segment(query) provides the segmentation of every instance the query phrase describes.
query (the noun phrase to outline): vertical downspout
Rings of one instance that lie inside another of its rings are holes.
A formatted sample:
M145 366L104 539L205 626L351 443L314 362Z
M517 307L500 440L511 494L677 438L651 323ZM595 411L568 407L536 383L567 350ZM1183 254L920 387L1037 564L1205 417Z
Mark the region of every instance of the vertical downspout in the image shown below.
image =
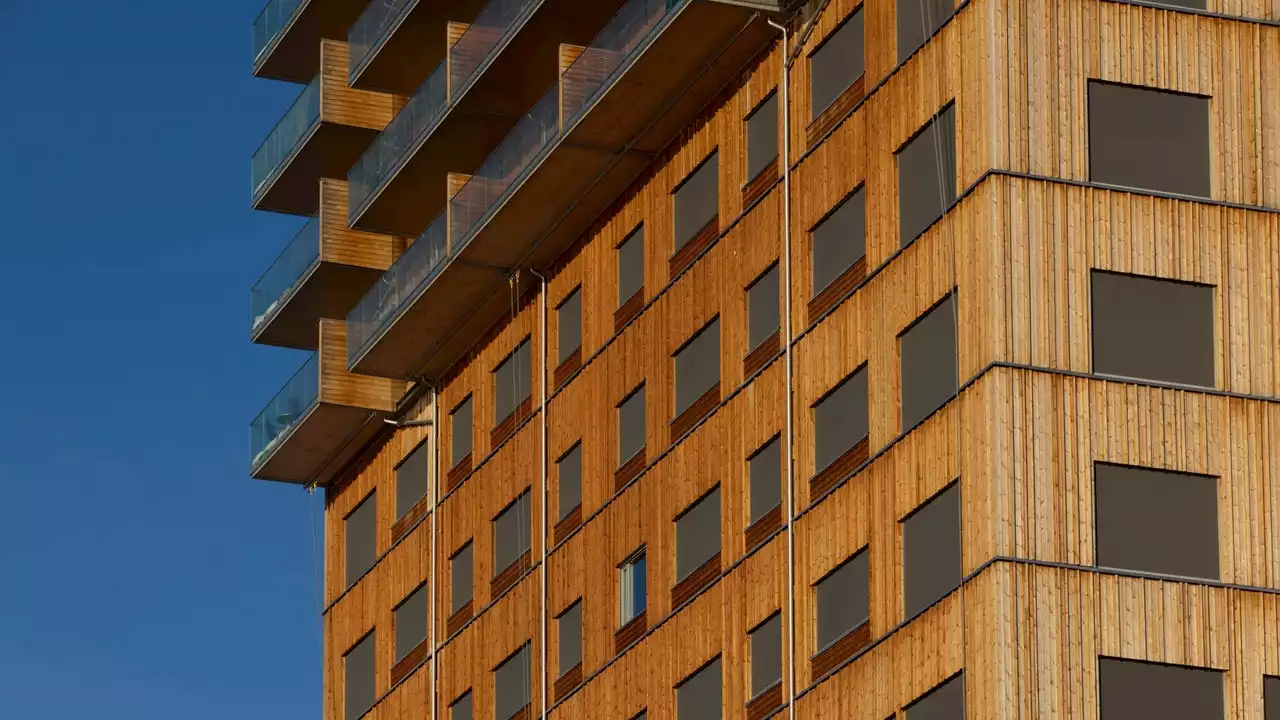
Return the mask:
M530 272L541 282L539 307L541 342L541 361L539 367L540 400L539 404L541 437L540 446L540 476L541 490L540 513L540 561L539 565L540 605L539 625L540 639L540 717L545 720L548 712L547 681L547 557L547 506L548 500L547 481L548 469L547 446L548 433L546 400L547 396L546 389L548 348L547 327L547 304L546 299L547 279L540 273L530 267Z
M431 385L432 416L431 439L433 453L434 475L432 486L430 529L430 544L429 589L430 597L429 622L431 649L431 689L430 720L436 720L436 705L440 697L438 690L438 669L437 658L439 649L436 624L437 620L438 581L437 566L437 519L440 497L439 489L441 464L440 459L439 404L438 391L435 385Z

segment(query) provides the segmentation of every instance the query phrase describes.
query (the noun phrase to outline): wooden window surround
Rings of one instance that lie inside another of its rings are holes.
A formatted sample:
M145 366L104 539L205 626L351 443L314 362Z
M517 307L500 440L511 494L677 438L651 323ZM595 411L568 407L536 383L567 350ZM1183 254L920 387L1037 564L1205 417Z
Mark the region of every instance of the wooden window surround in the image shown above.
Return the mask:
M553 529L553 543L560 543L582 524L582 508L579 504L565 516L557 522Z
M782 683L780 681L758 694L747 703L746 710L747 720L762 720L783 706Z
M841 663L869 644L871 639L869 619L850 630L811 658L811 679L815 681L821 678L834 669Z
M781 504L759 518L746 529L745 536L745 546L748 553L781 527Z
M523 554L491 580L491 597L496 598L515 584L520 577L531 568L531 552L526 550Z
M620 491L643 470L646 464L646 449L643 447L628 460L615 470L614 478L615 482L615 491Z
M392 528L392 544L398 542L430 512L430 504L425 496L417 501L402 517L395 522Z
M448 492L456 488L466 476L470 474L472 470L472 462L473 454L469 452L448 471L446 478L445 491Z
M429 656L430 644L424 639L392 666L391 673L391 685L394 686L402 681Z
M557 390L582 367L582 348L578 347L553 371L553 389Z
M746 208L765 194L777 181L779 177L779 161L775 158L770 164L766 166L751 180L743 188L743 207Z
M465 604L451 615L446 622L446 636L451 636L457 633L473 616L473 600L468 600Z
M721 569L721 555L718 551L716 554L679 582L671 590L672 608L677 608L690 599L700 591L708 586L719 577Z
M532 397L527 397L504 420L492 428L490 436L490 448L495 449L503 442L510 438L520 424L532 414Z
M557 703L563 699L572 691L582 684L583 680L583 666L581 662L579 663L559 677L554 683L554 698Z
M866 259L865 254L807 303L807 324L812 324L849 294L860 283L866 278Z
M719 232L718 215L709 221L687 242L672 255L669 260L669 277L673 279L686 268L718 237Z
M838 458L809 480L811 502L820 497L842 480L848 476L868 459L869 451L869 443L868 438L864 437L847 450Z
M815 119L810 123L806 130L806 144L810 149L819 141L863 99L865 94L865 73L855 80L850 86Z
M780 351L780 331L776 331L774 334L762 341L755 349L751 350L744 360L744 377L750 377L761 369Z
M717 382L670 423L670 441L673 445L692 429L695 424L717 407L720 401L720 384Z
M642 287L629 298L620 305L615 312L614 317L614 333L620 332L625 325L637 315L638 315L644 304L644 288Z
M647 610L641 612L634 618L616 631L614 637L615 655L621 654L624 650L644 635L648 628L647 623Z

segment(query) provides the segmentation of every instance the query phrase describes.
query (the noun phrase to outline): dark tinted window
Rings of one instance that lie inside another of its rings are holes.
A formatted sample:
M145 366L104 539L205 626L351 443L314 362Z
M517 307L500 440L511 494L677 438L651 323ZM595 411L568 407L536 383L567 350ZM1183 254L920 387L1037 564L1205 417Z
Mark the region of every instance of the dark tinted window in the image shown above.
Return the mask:
M371 632L356 645L348 651L344 658L345 690L345 720L355 720L371 708L375 700L374 679L375 633Z
M909 430L952 398L958 390L958 373L956 351L956 317L955 302L953 294L929 311L900 336L901 366L901 406L903 431Z
M676 353L675 360L676 402L676 415L680 414L720 381L720 339L719 318L717 317L701 330Z
M1264 720L1280 720L1280 677L1274 677L1268 676L1264 678L1264 705L1265 709Z
M638 452L645 447L645 389L642 385L622 402L619 408L619 465L623 464Z
M820 472L868 435L868 417L867 374L865 366L845 379L813 406L815 448L815 470Z
M346 565L346 579L348 588L352 585L371 568L376 561L376 493L371 493L347 517L345 521Z
M619 289L618 302L620 306L643 288L644 284L644 229L642 224L634 230L619 246L617 250L618 264L618 283Z
M865 188L860 188L842 201L839 205L812 229L811 234L813 295L817 295L865 255Z
M1099 664L1100 719L1105 720L1119 720L1125 718L1159 718L1163 720L1216 720L1224 717L1223 702L1223 675L1217 671L1100 657Z
M864 73L864 22L862 9L860 8L827 38L809 58L811 119L815 119Z
M1092 335L1094 371L1098 373L1209 387L1214 387L1213 288L1204 285L1095 271L1092 275Z
M530 550L531 531L530 495L527 489L513 502L503 510L493 522L494 542L494 567L495 576L517 561L520 557Z
M897 153L900 244L904 247L942 216L956 196L955 134L954 106L948 106ZM917 0L899 0L913 4Z
M395 659L398 661L422 642L426 640L427 632L429 594L425 584L415 590L394 609L395 643Z
M748 311L748 349L753 350L770 337L777 333L780 327L780 299L778 266L775 264L753 282L747 289Z
M720 491L718 487L685 511L676 521L677 567L677 580L682 580L721 551L720 520Z
M928 40L954 12L954 0L897 0L897 42L899 63L904 61Z
M677 720L714 720L722 717L722 694L721 661L718 656L714 661L683 681L676 689L677 697Z
M1135 188L1205 197L1210 197L1209 103L1207 98L1158 90L1091 81L1088 85L1088 106L1090 179L1097 182Z
M1099 566L1219 580L1217 478L1212 477L1100 463L1094 465L1096 502L1095 506L1097 533L1096 543L1097 563Z
M750 633L751 696L754 696L780 682L781 678L781 616L776 614Z
M452 451L450 466L455 466L472 452L472 397L470 395L451 412L451 453Z
M582 329L581 302L581 287L573 291L560 305L557 310L558 339L557 364L563 363L571 354L581 346Z
M646 559L645 552L641 551L630 558L620 566L620 624L626 623L645 611L647 605L646 584Z
M964 675L958 675L941 684L907 706L906 720L962 720L965 716L964 693Z
M903 559L905 617L910 618L947 594L960 584L962 572L960 510L960 490L958 482L933 498L903 521Z
M557 625L559 637L559 674L562 675L582 662L582 606L579 600L557 618Z
M674 191L674 249L678 250L697 234L704 226L718 215L718 152L714 152Z
M817 630L817 648L822 649L827 647L850 631L869 621L869 553L864 549L845 562L818 582L816 586Z
M472 599L473 587L473 544L469 542L451 558L451 611L456 612Z
M750 522L753 523L781 504L781 446L780 439L776 437L749 459L750 491Z
M579 443L557 461L558 491L558 519L562 519L581 504L581 443Z
M747 178L753 179L778 157L778 117L777 96L775 91L747 117Z
M507 659L494 671L495 689L495 720L507 720L529 704L531 699L530 658L529 644L527 644Z
M526 338L493 372L495 399L495 408L494 423L497 424L504 420L515 410L518 405L531 395L532 383L531 354L531 342Z
M472 693L469 691L457 699L450 707L450 720L472 720Z
M429 451L430 443L421 443L396 469L396 497L397 519L402 517L427 494L430 452Z

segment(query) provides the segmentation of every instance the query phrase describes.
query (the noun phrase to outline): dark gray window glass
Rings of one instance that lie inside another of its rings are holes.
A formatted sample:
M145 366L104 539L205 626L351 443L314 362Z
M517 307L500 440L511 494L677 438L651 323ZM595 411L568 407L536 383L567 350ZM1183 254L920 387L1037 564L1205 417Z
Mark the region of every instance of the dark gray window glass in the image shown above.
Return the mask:
M1210 197L1209 98L1152 89L1090 81L1088 85L1088 119L1090 179L1097 182L1127 187L1205 197Z
M619 407L619 465L623 464L638 452L645 447L645 389L642 385L625 399Z
M915 511L903 521L903 558L905 618L910 618L943 597L960 584L962 574L960 508L960 488L957 482L937 495Z
M472 720L473 716L472 711L472 695L469 690L450 705L450 720Z
M1159 718L1163 720L1219 720L1224 717L1223 698L1223 675L1220 671L1108 658L1099 658L1099 715L1102 720L1118 720L1124 718Z
M766 167L778 158L778 114L777 95L775 91L747 117L747 176L749 180L757 177Z
M780 294L778 266L775 264L753 282L747 289L748 311L748 350L754 350L763 342L780 330Z
M451 467L455 466L472 452L472 397L469 396L451 412Z
M844 200L811 230L813 296L818 295L865 255L865 188L860 188Z
M495 669L495 720L508 720L531 702L530 658L530 646L526 644Z
M581 505L581 443L579 443L557 461L558 491L558 519L563 519L575 508Z
M500 513L493 522L494 544L494 575L498 575L518 560L521 556L530 551L531 543L531 528L530 495L527 489Z
M958 365L956 351L956 315L954 295L950 295L928 312L900 336L902 430L909 430L952 398L958 392Z
M345 558L347 587L350 587L372 567L376 561L376 493L371 493L345 518Z
M897 42L899 63L906 60L933 35L954 12L954 0L897 0Z
M494 424L499 424L509 416L521 402L530 397L532 386L531 342L527 337L517 347L493 372L495 399L494 405L495 409Z
M1266 676L1264 680L1264 720L1280 720L1280 677Z
M964 691L964 678L963 673L946 681L911 703L906 709L906 720L963 720L965 716Z
M582 291L580 287L573 291L560 305L557 310L558 339L557 364L563 363L571 354L581 346L582 330Z
M685 410L720 381L720 337L719 318L717 317L701 330L675 354L676 412L677 416Z
M1218 523L1218 483L1215 477L1100 463L1095 463L1096 554L1098 566L1166 574L1219 580Z
M415 590L394 609L395 645L395 658L397 662L426 639L429 605L429 595L425 584Z
M646 553L642 550L625 561L619 568L620 584L620 626L624 625L645 611L647 605L646 584Z
M345 693L345 720L354 720L369 710L375 701L374 678L375 644L375 632L370 632L344 655Z
M430 451L430 443L423 442L396 468L396 507L397 519L401 518L425 496L428 489Z
M750 521L752 524L781 504L781 446L780 439L776 437L754 454L749 460L750 492Z
M473 599L473 545L470 541L451 558L451 612L456 612Z
M809 56L811 119L816 119L864 73L864 19L860 7Z
M721 660L718 656L714 661L684 680L676 689L677 699L677 720L715 720L722 717L722 693Z
M582 605L580 599L557 618L557 624L559 636L559 675L564 674L582 662Z
M750 632L751 693L753 697L779 683L781 679L781 614L776 614Z
M869 621L869 553L864 548L819 581L816 586L817 630L817 648L824 649L851 631Z
M714 151L674 192L674 250L680 249L712 220L718 216L718 151Z
M720 504L720 489L718 487L689 508L676 519L677 570L677 581L682 580L721 551Z
M820 472L859 442L868 436L868 397L866 368L865 366L846 378L813 406L814 435L815 439L815 470Z
M954 106L948 106L897 153L900 245L906 246L942 216L944 212L956 198L956 174ZM899 0L914 4L917 0Z
M617 249L618 269L618 303L620 306L644 288L644 226L640 225L626 237Z
M1092 337L1094 369L1097 373L1208 387L1214 386L1214 348L1213 287L1205 285L1097 271L1092 271Z

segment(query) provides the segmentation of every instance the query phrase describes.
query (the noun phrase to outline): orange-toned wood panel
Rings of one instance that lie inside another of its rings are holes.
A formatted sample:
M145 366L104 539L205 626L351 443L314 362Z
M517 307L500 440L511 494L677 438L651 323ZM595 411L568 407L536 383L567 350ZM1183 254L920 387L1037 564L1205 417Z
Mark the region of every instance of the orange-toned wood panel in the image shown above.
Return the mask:
M405 97L379 92L353 89L348 84L349 49L347 43L323 38L320 43L320 116L322 121L348 126L382 130L407 101Z
M407 247L407 241L402 238L356 230L348 227L348 185L346 181L326 178L321 178L319 211L320 233L320 257L321 261L386 270Z
M407 388L406 382L391 379L347 373L346 322L322 317L320 325L319 374L319 402L385 411L393 410Z

